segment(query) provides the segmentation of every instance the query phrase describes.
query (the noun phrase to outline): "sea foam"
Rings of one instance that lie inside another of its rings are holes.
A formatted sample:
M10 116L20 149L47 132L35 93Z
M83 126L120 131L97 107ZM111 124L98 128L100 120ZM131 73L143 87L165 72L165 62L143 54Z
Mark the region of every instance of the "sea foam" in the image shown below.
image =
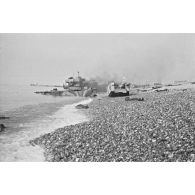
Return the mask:
M49 133L53 131L58 128L61 128L65 126L72 125L83 122L88 121L88 119L85 115L78 111L75 107L78 104L89 104L93 99L87 99L77 103L66 105L61 108L50 116L25 124L21 124L23 128L22 130L14 132L8 134L4 133L0 135L0 161L25 161L25 162L29 161L31 162L36 161L41 162L39 161L44 161L44 151L41 147L37 146L33 146L28 142L31 140L44 134Z

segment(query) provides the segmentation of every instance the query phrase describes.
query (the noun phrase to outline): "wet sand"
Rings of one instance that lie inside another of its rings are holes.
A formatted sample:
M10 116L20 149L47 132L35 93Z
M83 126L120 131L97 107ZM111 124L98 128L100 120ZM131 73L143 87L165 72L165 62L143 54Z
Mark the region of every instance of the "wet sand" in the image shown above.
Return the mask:
M100 101L98 97L89 105L89 109L82 112L89 117L90 121L64 127L35 139L31 141L31 145L39 145L44 149L46 161L76 161L87 162L91 161L96 162L132 161L141 162L152 161L161 162L166 161L170 162L181 161L195 161L195 89L187 89L186 91L180 90L171 90L168 92L151 92L141 93L133 97L143 97L145 101L125 101L125 97L115 98L102 97Z

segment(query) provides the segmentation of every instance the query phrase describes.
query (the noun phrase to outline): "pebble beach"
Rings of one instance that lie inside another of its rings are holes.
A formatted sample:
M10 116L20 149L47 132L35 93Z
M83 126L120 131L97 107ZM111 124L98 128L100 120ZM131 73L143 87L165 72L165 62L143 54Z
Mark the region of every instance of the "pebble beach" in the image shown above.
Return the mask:
M30 141L33 146L38 145L44 149L45 160L52 162L121 162L127 162L131 161L136 162L184 162L188 161L195 162L195 89L188 89L186 90L171 90L163 92L145 92L132 96L139 98L144 98L144 101L125 101L125 97L110 98L105 96L95 98L89 105L88 109L80 111L89 118L89 121L61 128Z

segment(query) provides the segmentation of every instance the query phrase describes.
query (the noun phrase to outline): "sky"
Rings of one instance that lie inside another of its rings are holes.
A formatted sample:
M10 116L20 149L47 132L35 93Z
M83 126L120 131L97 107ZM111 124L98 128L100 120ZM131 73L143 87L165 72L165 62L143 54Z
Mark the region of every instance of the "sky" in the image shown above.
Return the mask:
M101 77L106 80L111 79L124 79L131 83L170 82L177 80L195 80L195 34L114 34L65 34L0 34L0 83L14 83L25 84L37 82L41 84L61 84L63 80L70 76L76 76L78 70L81 76L88 78L94 78Z

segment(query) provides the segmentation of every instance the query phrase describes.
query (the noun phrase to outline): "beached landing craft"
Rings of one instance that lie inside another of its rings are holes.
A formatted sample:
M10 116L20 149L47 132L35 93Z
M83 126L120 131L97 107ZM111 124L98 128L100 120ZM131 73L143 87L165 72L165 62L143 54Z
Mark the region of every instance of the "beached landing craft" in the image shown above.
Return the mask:
M91 87L90 84L90 82L86 81L87 80L79 76L79 72L78 71L78 76L74 78L75 77L70 77L63 82L63 86L64 90L59 90L56 88L52 89L54 90L46 91L39 91L34 93L45 95L62 96L81 96L85 97L94 96L96 95L96 89Z
M109 84L107 88L107 93L109 97L118 97L125 96L129 96L130 87L130 83L123 82L120 84L118 84L114 82L113 82Z
M63 88L69 92L76 96L81 96L88 97L96 94L96 89L95 89L91 87L89 81L88 83L84 77L83 79L80 75L79 77L79 73L78 71L78 76L76 78L72 77L67 78L63 84Z

